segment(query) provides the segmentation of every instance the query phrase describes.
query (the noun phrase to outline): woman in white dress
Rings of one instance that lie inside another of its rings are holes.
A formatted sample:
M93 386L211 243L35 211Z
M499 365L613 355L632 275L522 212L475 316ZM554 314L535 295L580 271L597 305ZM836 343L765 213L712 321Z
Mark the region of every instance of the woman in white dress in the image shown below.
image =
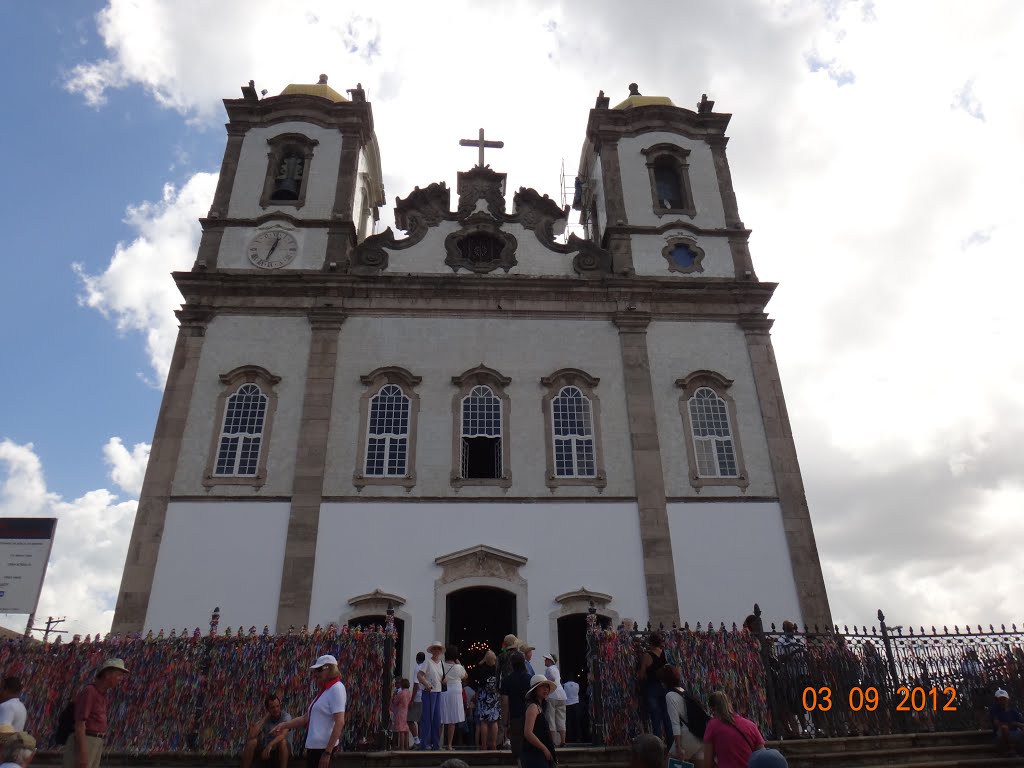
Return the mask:
M456 725L466 720L463 696L463 681L467 676L467 671L458 661L458 648L454 645L448 645L445 652L445 658L441 665L444 688L440 697L440 706L441 722L446 731L446 750L453 750L453 742Z

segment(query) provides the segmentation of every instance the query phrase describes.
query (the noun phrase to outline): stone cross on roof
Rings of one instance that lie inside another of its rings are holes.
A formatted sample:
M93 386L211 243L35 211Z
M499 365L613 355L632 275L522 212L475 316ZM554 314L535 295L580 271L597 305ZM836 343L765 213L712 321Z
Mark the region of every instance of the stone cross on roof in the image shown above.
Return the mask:
M475 140L464 139L459 142L461 146L474 146L479 148L479 154L478 167L484 167L484 148L501 148L505 145L503 141L485 141L484 136L484 130L482 127L479 131L479 138Z

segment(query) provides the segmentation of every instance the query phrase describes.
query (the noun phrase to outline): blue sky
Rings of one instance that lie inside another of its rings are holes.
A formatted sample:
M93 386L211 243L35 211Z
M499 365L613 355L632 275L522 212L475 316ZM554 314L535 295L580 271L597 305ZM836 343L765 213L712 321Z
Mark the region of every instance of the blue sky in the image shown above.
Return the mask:
M557 199L560 165L574 173L589 111L600 88L617 102L630 82L689 107L705 93L731 114L729 154L742 219L752 229L751 252L760 278L781 284L768 310L777 319L773 334L833 609L840 623L870 623L878 606L901 623L1020 622L1022 600L990 585L1018 582L1024 560L1012 532L1024 506L1024 390L1016 287L1024 277L1017 232L1024 182L1024 96L1015 80L1024 67L1024 7L1015 2L930 3L927 12L894 0L712 0L570 3L524 0L485 7L470 2L357 4L325 0L123 0L29 3L0 0L10 40L0 56L7 79L1 136L9 151L3 199L6 280L0 281L4 375L0 379L0 514L58 516L61 521L39 612L66 615L75 631L107 630L173 340L178 297L168 273L190 266L225 142L222 98L235 98L249 78L272 93L325 72L340 92L361 81L373 106L388 201L437 180L449 183L475 159L457 143L485 125L488 136L506 141L493 163L509 174L509 189L530 186ZM24 616L0 619L0 623L23 627Z

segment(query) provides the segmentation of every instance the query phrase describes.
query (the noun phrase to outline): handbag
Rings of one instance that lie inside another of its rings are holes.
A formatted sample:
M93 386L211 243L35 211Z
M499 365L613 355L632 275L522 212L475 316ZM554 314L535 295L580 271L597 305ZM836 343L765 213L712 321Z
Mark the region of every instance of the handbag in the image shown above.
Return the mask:
M447 691L446 672L444 668L443 661L440 666L442 670L441 691L443 693ZM449 667L449 670L453 669L454 665L451 667Z

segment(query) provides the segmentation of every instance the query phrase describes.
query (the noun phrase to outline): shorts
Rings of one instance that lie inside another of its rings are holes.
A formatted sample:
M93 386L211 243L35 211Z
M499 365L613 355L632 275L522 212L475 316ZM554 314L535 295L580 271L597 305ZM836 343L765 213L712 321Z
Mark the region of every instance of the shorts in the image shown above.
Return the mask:
M564 700L552 700L549 698L546 703L546 713L549 730L562 732L566 730L566 705Z
M414 701L409 704L407 716L407 723L419 723L422 715L422 701Z

